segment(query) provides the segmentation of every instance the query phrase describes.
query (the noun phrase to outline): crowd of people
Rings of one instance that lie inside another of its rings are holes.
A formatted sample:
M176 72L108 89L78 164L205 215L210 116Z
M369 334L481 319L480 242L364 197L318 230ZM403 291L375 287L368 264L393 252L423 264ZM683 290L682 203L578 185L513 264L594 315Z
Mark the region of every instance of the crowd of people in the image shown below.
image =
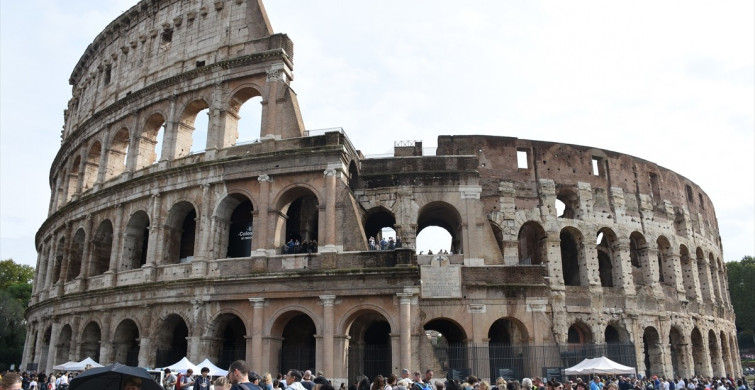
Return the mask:
M301 242L297 239L291 239L281 248L283 254L315 253L317 253L318 249L318 244L317 240L306 240Z
M57 375L33 372L25 372L21 373L15 372L7 372L2 375L0 382L0 390L67 390L71 379L75 377L75 373L62 372Z
M471 375L461 380L453 379L435 380L433 370L426 370L424 375L418 371L412 373L407 369L403 369L400 374L378 375L371 380L365 376L358 376L352 384L341 383L338 390L753 390L745 377L737 379L729 377L710 377L696 376L689 378L666 378L655 376L649 378L620 376L616 377L603 377L595 376L588 381L579 377L561 382L554 379L546 380L539 378L524 378L520 381L497 378L493 384ZM213 380L209 375L209 368L203 367L199 375L195 375L190 368L186 373L176 375L166 368L161 386L166 390L335 390L334 384L320 372L314 374L310 371L289 370L285 375L278 373L274 379L270 373L260 375L250 369L245 360L237 360L230 365L227 376L222 376ZM76 375L72 373L61 373L57 375L31 372L6 372L0 379L0 390L67 390L71 379ZM142 390L141 383L123 382L122 390Z
M386 241L385 237L381 238L380 241L376 241L375 236L370 236L368 240L368 246L370 251L379 250L394 250L402 247L402 242L400 237L396 237L395 242L393 237L389 237Z

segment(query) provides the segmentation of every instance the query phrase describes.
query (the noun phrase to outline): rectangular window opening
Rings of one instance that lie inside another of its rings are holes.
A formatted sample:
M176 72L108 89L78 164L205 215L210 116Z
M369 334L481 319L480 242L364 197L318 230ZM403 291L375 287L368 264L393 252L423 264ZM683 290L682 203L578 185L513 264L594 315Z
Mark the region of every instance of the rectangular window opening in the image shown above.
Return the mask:
M107 85L109 84L111 80L112 66L113 65L107 65L104 72L104 84Z
M592 159L592 174L595 176L602 176L603 171L602 162L602 158L593 156Z
M704 206L703 197L701 193L698 193L698 197L699 203L701 209L704 209Z
M196 68L204 67L205 65L205 61L203 60L201 61L196 61Z
M649 173L650 183L651 187L652 195L656 200L660 200L660 193L658 176L654 173Z
M517 164L519 169L528 169L528 151L526 150L517 150Z
M692 189L690 185L686 185L686 190L687 198L688 202L693 203L694 203L694 199Z

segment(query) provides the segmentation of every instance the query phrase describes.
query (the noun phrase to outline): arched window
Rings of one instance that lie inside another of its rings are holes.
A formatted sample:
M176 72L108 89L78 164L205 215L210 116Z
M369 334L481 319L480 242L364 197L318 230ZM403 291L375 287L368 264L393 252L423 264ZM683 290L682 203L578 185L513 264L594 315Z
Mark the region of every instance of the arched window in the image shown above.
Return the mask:
M147 260L147 255L149 243L149 233L150 221L145 211L138 211L131 216L127 225L124 237L122 258L119 270L128 270L137 269L146 264Z
M520 265L531 265L543 264L547 253L546 244L546 233L540 224L534 221L530 221L523 224L519 231L518 238L518 253Z
M561 254L563 277L565 285L570 286L582 286L587 285L586 278L582 269L582 265L584 257L582 239L581 233L575 229L571 228L564 228L560 234L560 242Z

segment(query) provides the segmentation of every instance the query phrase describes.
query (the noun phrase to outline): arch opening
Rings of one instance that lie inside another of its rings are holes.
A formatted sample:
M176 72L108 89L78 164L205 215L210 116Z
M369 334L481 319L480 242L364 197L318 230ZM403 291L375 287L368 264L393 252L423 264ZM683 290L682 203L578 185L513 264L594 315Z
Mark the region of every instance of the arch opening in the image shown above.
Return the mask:
M316 344L315 333L316 335L316 327L313 321L308 315L299 312L292 317L286 324L282 332L282 336L283 340L281 345L280 360L281 373L292 369L305 370L315 370Z
M519 231L518 238L518 253L520 265L535 265L544 264L545 256L547 252L547 236L542 226L538 222L529 221L522 225Z
M228 367L233 361L240 360L246 360L246 328L241 318L233 314L227 313L221 315L214 321L212 334L213 338L210 346L211 356L217 356L218 367Z
M112 253L113 233L113 228L112 223L108 220L101 222L93 238L90 272L92 276L100 275L109 270L110 257Z
M99 357L100 353L101 331L99 325L94 322L89 322L83 331L79 356L79 361L89 357L96 361L100 361Z
M134 321L127 318L119 323L114 333L113 342L113 361L116 362L132 366L138 366L138 357L140 349L138 328Z
M119 270L123 271L137 269L147 263L147 255L149 243L149 233L150 225L149 218L146 212L140 210L132 215L126 227L124 238L122 258Z
M83 229L79 228L77 231L72 240L72 244L70 250L69 260L66 275L66 282L72 281L80 275L85 243L86 235Z
M156 367L164 367L174 363L180 360L187 355L188 345L187 339L188 335L188 328L183 318L176 314L169 314L159 327L156 336L156 356L155 363Z
M423 326L428 340L433 348L434 354L442 370L448 373L457 373L461 376L465 377L471 374L471 370L468 360L467 336L462 327L453 320L445 318L438 318L430 321Z
M450 247L443 246L440 248L452 254L463 254L462 229L462 223L460 213L451 205L444 202L437 201L429 203L421 208L418 213L417 228L416 234L417 240L417 250L425 250L420 248L419 244L426 245L428 252L439 246L439 241L425 243L423 234L423 241L420 243L420 235L427 227L437 227L443 229L451 236ZM434 237L437 239L443 239L439 237ZM426 234L432 231L428 231Z
M166 237L165 244L165 262L168 264L174 264L190 262L193 260L195 243L197 214L193 205L188 202L184 201L176 204L170 210L165 227L165 233Z
M577 286L586 285L583 281L584 277L581 266L583 255L581 238L581 234L574 229L566 228L561 231L560 236L560 245L562 265L563 278L565 286Z
M520 321L510 318L502 318L495 321L491 326L488 332L489 344L489 359L491 379L501 376L521 378L526 371L523 346L527 345L529 337L526 327Z

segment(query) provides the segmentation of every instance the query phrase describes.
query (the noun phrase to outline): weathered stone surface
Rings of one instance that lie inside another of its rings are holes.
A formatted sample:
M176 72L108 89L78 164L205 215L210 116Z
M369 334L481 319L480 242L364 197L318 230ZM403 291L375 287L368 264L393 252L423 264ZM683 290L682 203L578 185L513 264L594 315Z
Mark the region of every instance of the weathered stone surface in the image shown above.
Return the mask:
M630 344L642 371L672 375L739 373L734 323L714 208L705 193L692 181L649 161L593 147L489 136L440 136L436 156L421 156L421 145L398 146L395 158L364 159L341 129L315 134L306 133L291 84L294 44L283 34L273 34L260 0L200 2L144 0L112 22L87 49L71 75L72 97L66 112L62 144L49 172L52 191L49 214L35 238L39 253L23 364L36 363L48 373L53 365L90 356L103 363L120 362L152 367L186 355L195 363L208 357L221 365L245 357L258 372L282 372L292 364L323 371L337 383L365 372L365 354L379 350L382 373L433 368L438 376L445 369L469 367L470 362L450 362L435 353L426 332L441 332L451 344L489 348L511 345L515 353L532 346L620 343ZM433 257L414 254L417 233L428 226L442 226L453 238L448 264L461 270L449 297L434 291L420 295L424 267L431 267ZM239 107L259 98L262 119L258 140L238 144ZM386 251L368 251L368 239L387 227L394 229L405 247ZM191 153L196 119L207 110L208 138L203 152ZM526 361L518 369L518 376L542 376L541 368L562 362ZM283 250L291 238L311 243L294 251ZM292 360L293 351L306 354L304 361ZM516 163L522 152L526 156L524 168ZM643 366L646 346L651 366Z

